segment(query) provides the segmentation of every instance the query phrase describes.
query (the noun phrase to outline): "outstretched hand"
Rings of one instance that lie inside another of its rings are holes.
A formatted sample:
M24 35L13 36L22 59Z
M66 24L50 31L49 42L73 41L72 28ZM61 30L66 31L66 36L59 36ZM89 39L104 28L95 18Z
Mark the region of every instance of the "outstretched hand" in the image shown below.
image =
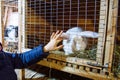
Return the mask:
M58 47L58 43L59 43L63 40L61 36L63 32L64 31L58 31L55 33L53 32L50 38L50 40L47 45L44 46L44 52L50 52L48 51L58 50L64 47L62 46L64 45L59 45Z

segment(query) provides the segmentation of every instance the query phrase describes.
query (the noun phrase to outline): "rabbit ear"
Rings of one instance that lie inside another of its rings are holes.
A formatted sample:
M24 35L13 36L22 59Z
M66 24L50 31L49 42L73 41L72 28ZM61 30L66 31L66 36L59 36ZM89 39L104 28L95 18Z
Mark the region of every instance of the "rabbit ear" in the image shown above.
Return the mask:
M69 34L65 33L62 33L61 37L64 39L68 39L67 40L69 39Z
M88 31L84 31L79 34L79 35L84 37L93 38L98 38L98 33L96 32Z

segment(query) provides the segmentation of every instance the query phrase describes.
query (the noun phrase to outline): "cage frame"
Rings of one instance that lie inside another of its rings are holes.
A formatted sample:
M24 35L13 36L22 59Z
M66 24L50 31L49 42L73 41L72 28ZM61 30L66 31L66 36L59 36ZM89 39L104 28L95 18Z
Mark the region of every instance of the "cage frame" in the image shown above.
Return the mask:
M85 62L88 62L99 63L103 65L106 65L104 64L109 63L108 68L109 69L104 71L101 67L92 66L85 64L87 63L82 64L78 63L81 62L81 59L78 59L76 62L75 59L73 57L69 57L68 61L65 60L68 58L68 57L61 55L52 54L52 53L45 59L40 61L40 62L37 63L40 65L41 65L56 69L61 71L66 72L77 75L90 78L95 79L104 79L106 80L113 79L112 73L111 72L112 62L112 58L114 46L114 41L115 31L114 27L115 29L116 22L116 18L114 18L114 21L110 19L112 18L112 17L116 15L117 17L117 12L118 8L113 8L114 6L118 6L118 0L101 0L100 9L100 14L99 31L99 36L102 36L104 37L104 39L100 37L98 38L98 42L99 40L103 40L97 43L99 44L98 46L97 55L95 56L100 57L95 60L97 61L93 61L84 59ZM96 73L92 73L90 70L90 68L97 70L103 71L103 73L101 73L101 72L96 75ZM82 68L82 69L86 71L88 72L80 71L78 70L80 69L76 69L75 73L73 70L78 67L75 66L80 66L81 64ZM112 29L114 29L111 33L109 35L109 31ZM23 45L24 51L28 50L30 49L25 49ZM104 55L110 57L103 58ZM110 42L110 40L113 45L111 47ZM110 50L107 50L107 49L109 45ZM24 36L22 41L24 41L25 36ZM113 21L114 23L115 24L110 24ZM66 67L66 66L68 67L63 69L61 68ZM23 12L25 15L25 10L24 10ZM26 3L25 0L22 2ZM24 9L25 9L25 6L24 4ZM101 53L102 55L100 58ZM104 20L104 21L102 20L103 18ZM112 14L114 13L115 15ZM100 33L103 32L105 33ZM110 36L113 35L112 37ZM72 61L74 62L69 62ZM74 65L77 64L79 65ZM85 69L83 69L84 68L85 66ZM70 67L70 71L69 69ZM25 19L25 16L24 17ZM106 54L103 54L104 53ZM90 73L92 74L89 74Z
M66 72L77 75L90 78L95 79L96 79L96 78L100 80L101 79L106 79L104 80L113 79L112 73L111 72L112 62L112 58L114 46L115 30L116 20L118 19L114 18L114 22L111 18L114 16L117 16L117 12L118 8L113 8L114 6L118 6L118 0L101 0L100 15L100 19L101 19L99 23L99 35L101 35L105 38L103 39L101 39L99 36L98 41L101 40L104 40L102 41L97 43L102 46L98 46L97 51L97 56L100 56L102 53L102 56L95 61L91 61L91 62L95 62L95 63L97 62L103 65L106 65L104 64L109 63L108 68L108 70L101 74L102 73L98 73L97 76L97 78L95 74L90 72L92 74L89 74L90 69L91 67L96 70L100 70L102 71L104 70L100 67L97 67L84 64L80 64L79 63L81 60L78 59L78 62L74 61L74 59L75 58L70 57L72 58L68 57L73 61L72 63L68 61L66 61L67 57L62 55L63 56L54 54L51 53L47 58L48 59L41 60L43 61L38 62L38 64L52 68L57 69L61 71ZM79 65L75 65L77 66L82 65L82 69L83 67L87 67L86 68L88 72L80 72L79 69L74 72L73 69L76 68L74 65L74 64L78 64ZM67 64L68 68L64 69L61 68L64 66L66 66ZM110 34L109 32L112 28L113 30ZM103 58L104 55L110 57ZM87 61L89 62L90 60L83 59L87 62ZM107 50L107 49L109 45L110 50ZM114 23L115 24L111 24L112 20ZM70 65L73 65L73 66L72 69ZM70 70L70 71L67 69L71 68ZM100 32L104 32L105 33L100 33ZM24 0L24 4L25 2L25 0ZM104 19L104 21L101 20ZM112 46L110 44L111 42ZM24 10L23 12L25 12ZM103 15L104 13L104 17ZM27 50L29 50L28 48ZM25 5L24 6L25 8ZM103 11L104 10L106 11ZM101 23L103 24L100 24ZM104 53L106 54L103 54ZM103 75L104 74L106 75Z
M97 45L98 46L97 51L97 56L100 57L96 59L96 62L100 63L102 66L103 62L103 57L104 56L99 56L102 54L103 55L104 51L104 46L105 48L104 42L105 44L106 31L107 27L106 29L107 23L107 13L108 15L107 11L108 5L108 0L101 0L101 6L100 11L101 15L100 13L100 17L99 21L100 19L99 26L99 36L103 36L104 37L99 37L98 40L99 41ZM22 35L23 33L22 39L23 45L22 43L23 47L22 45L22 50L25 50L26 51L31 49L25 48L25 32L24 34L25 30L25 16L24 17L22 21L24 21L22 24L24 24L23 26ZM25 15L25 9L28 8L26 6L28 5L26 3L28 2L23 0L23 5L24 3L23 8L23 15ZM103 32L105 33L100 33Z
M116 21L117 19L113 16L117 16L118 7L118 0L101 0L101 6L104 4L108 10L105 11L106 16L100 16L100 19L105 18L105 20L104 22L102 21L99 23L104 23L103 24L99 24L99 26L104 26L105 27L103 31L103 29L103 27L99 27L102 29L98 32L105 31L106 34L98 34L100 35L104 35L103 44L102 42L98 42L98 44L101 44L102 48L102 53L101 51L101 47L96 48L100 50L97 51L97 56L101 55L101 54L105 53L106 58L101 57L101 59L96 58L98 59L95 61L91 61L94 62L98 62L103 65L106 65L104 64L109 63L108 68L108 70L101 74L101 72L97 73L99 74L96 74L96 70L104 71L103 70L101 67L92 66L84 64L78 63L82 60L78 58L76 62L75 59L71 57L70 56L67 62L66 60L68 57L61 55L56 55L51 53L46 59L44 59L37 63L37 64L45 66L56 69L61 71L66 72L80 76L86 77L94 79L98 79L99 80L103 79L105 80L114 79L112 75L113 75L111 71L112 63L112 59L114 46L115 32ZM29 50L31 49L25 49L25 41L24 43L25 35L24 31L25 23L25 10L24 10L26 5L25 2L27 0L17 0L20 1L19 8L21 9L19 10L20 16L20 31L18 31L22 34L20 34L19 43L19 51L22 52ZM0 28L0 35L2 40L0 40L2 43L3 41L3 32L2 27ZM0 0L0 18L1 18L3 13L2 12L2 8L1 6L2 4ZM94 71L95 69L95 73L91 72L90 69L91 67ZM90 61L85 59L85 62ZM102 8L100 9L104 9L104 7L100 7ZM110 50L107 49L109 46ZM0 21L1 25L2 26L1 20ZM101 41L100 37L98 40L100 39ZM110 56L108 57L106 57L106 56ZM109 32L112 31L111 33ZM65 67L64 69L62 68ZM79 71L82 70L84 71ZM108 7L109 5L109 9ZM101 11L100 13L102 13ZM111 19L112 18L114 19ZM74 62L71 62L72 61ZM84 68L86 69L83 69Z
M2 5L3 1L0 1L0 42L3 42L3 30L2 26L3 26L2 20L2 16L3 12L2 13L3 8Z

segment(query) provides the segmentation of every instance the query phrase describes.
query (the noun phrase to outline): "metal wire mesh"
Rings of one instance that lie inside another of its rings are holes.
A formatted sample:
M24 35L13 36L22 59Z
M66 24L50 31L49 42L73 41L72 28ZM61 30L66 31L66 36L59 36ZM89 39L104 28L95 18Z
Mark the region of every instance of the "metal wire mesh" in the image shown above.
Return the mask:
M48 1L42 0L27 0L26 3L26 12L25 20L26 18L25 31L25 41L26 39L25 47L28 48L32 48L40 44L41 43L46 44L49 40L49 38L52 32L54 32L58 30L64 30L65 33L68 29L75 27L79 27L83 29L85 31L91 31L98 32L99 25L100 7L100 0L65 0L46 0ZM88 38L88 47L86 48L89 48L94 45L97 44L97 39Z

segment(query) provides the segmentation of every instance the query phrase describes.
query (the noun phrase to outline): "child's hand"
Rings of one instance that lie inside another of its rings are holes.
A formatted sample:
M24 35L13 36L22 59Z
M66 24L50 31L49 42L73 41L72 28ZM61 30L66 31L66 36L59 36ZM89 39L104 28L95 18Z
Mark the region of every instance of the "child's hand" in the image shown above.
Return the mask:
M54 50L58 50L64 47L62 46L64 45L61 45L57 46L59 42L61 42L63 40L61 36L63 32L64 31L57 31L56 33L52 33L52 35L51 35L49 43L46 45L45 44L44 51L44 52L48 52Z

